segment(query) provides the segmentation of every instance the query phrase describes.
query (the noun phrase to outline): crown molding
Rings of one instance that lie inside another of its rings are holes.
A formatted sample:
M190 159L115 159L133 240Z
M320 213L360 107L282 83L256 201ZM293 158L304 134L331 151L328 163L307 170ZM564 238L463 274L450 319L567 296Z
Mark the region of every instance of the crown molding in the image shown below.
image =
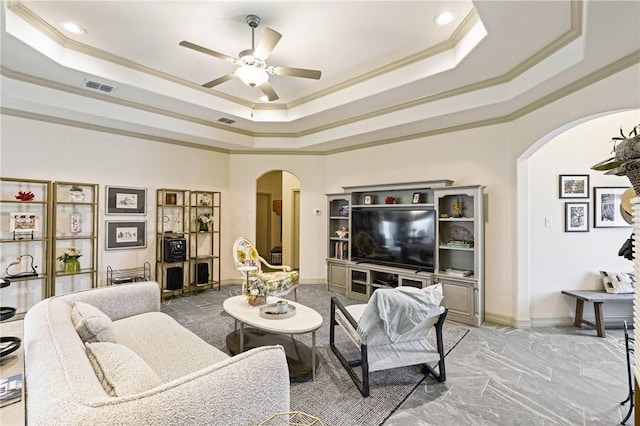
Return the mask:
M262 150L264 149L248 150L222 149L168 138L163 138L136 132L126 131L110 127L94 125L78 121L57 118L44 115L6 108L0 108L0 113L25 118L99 131L184 146L232 154L247 155L330 155L377 146L466 130L511 122L534 111L613 75L625 69L640 63L640 50L639 50L580 79L507 115L458 125L433 129L428 131L390 138L377 140L348 147L319 151Z
M139 132L130 131L108 126L98 125L75 120L67 119L10 108L0 107L0 114L10 116L72 127L84 129L117 135L181 146L229 154L230 150L180 140L171 138L160 137Z

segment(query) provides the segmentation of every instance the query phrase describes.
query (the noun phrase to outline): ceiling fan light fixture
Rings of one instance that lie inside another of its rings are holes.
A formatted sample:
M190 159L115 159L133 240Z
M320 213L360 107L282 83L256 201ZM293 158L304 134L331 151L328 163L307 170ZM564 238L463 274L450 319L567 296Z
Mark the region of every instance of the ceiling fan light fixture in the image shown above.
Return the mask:
M269 76L266 70L252 66L241 66L235 72L238 78L242 81L247 85L251 87L256 87L261 85L268 80Z

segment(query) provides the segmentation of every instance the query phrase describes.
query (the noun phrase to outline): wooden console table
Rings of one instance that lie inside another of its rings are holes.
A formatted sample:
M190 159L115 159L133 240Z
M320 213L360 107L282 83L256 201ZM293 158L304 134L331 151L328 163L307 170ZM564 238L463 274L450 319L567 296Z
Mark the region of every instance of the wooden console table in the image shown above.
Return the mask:
M576 309L574 325L579 328L584 324L594 327L597 331L598 337L605 337L605 327L603 319L602 305L606 302L629 302L633 303L634 293L621 293L617 294L609 293L603 290L562 290L562 294L572 297L576 299ZM583 318L584 302L593 302L595 315L595 324Z

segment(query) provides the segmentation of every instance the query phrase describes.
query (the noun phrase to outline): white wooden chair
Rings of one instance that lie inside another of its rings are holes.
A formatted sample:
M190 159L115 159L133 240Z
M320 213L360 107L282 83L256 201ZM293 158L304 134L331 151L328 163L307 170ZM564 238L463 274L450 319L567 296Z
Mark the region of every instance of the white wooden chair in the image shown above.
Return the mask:
M233 251L234 262L239 271L243 272L243 279L256 277L269 287L269 295L276 296L282 296L294 291L295 301L298 301L298 293L299 275L298 271L293 271L291 267L286 265L272 265L259 255L257 250L253 244L244 237L240 237L234 242ZM266 272L262 270L262 265L276 271ZM240 268L254 267L257 269L250 271L244 271Z
M331 298L330 327L330 347L350 376L356 386L364 397L369 396L369 372L414 365L422 365L426 375L431 375L440 382L446 381L442 327L447 314L447 308L439 306L442 299L442 286L438 284L424 289L409 287L376 290L367 304L345 306L335 297ZM355 360L347 360L335 344L335 329L337 325L341 326L355 345L359 348L360 356ZM428 342L428 335L434 328L436 333L436 349ZM354 368L358 366L362 368L362 377L360 380ZM438 366L438 373L429 365L435 362Z

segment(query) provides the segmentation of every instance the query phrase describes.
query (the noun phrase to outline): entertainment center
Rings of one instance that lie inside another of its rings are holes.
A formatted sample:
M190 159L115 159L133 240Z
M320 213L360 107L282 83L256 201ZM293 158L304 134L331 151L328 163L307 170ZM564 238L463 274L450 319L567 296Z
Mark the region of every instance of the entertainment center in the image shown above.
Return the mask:
M454 186L451 180L343 187L344 193L327 194L328 205L327 268L328 285L331 290L339 292L352 299L366 302L376 289L409 286L420 288L439 283L443 285L444 297L443 304L449 308L449 319L478 327L484 320L484 224L483 211L484 185Z

